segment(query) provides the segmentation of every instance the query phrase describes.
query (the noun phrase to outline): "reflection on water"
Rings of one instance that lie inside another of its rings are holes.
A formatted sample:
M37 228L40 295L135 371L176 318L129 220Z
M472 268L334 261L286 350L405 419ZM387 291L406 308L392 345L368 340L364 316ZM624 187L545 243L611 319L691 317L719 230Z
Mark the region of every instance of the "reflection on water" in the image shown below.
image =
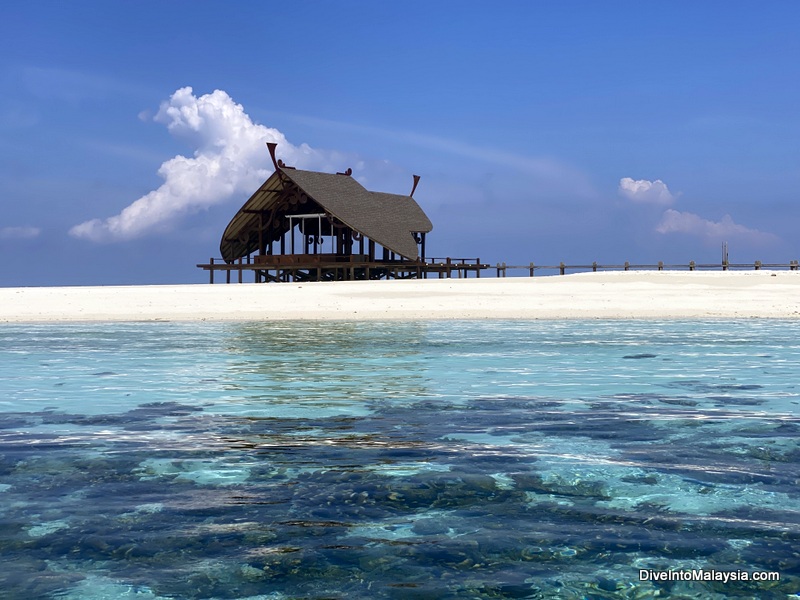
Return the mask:
M421 355L421 346L426 330L425 323L409 322L379 327L350 322L310 323L251 323L239 325L227 332L224 343L229 356L226 378L227 389L242 392L228 399L233 403L249 405L259 410L267 401L270 406L282 405L295 416L305 416L310 412L319 417L319 410L335 416L345 409L350 414L364 414L369 408L366 403L373 401L407 400L427 396L427 367ZM284 412L280 416L293 416Z
M800 409L796 375L800 359L800 325L792 322L468 322L402 323L95 324L3 327L0 331L0 587L7 598L724 598L728 597L787 598L800 586ZM691 569L780 572L780 582L639 582L639 569Z

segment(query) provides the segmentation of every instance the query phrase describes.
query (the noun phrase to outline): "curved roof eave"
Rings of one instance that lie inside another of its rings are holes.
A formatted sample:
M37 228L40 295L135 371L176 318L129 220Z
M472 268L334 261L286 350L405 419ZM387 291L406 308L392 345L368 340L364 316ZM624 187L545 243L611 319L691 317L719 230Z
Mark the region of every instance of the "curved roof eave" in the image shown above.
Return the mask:
M386 248L410 260L415 260L419 257L417 243L413 234L417 232L429 232L434 227L419 205L409 196L368 191L352 177L346 175L287 169L276 170L240 209L225 229L220 246L223 257L228 263L257 249L258 241L252 236L252 230L257 229L258 212L244 212L266 210L277 201L278 195L283 189L282 174L325 210L345 224Z
M223 233L220 244L220 251L223 259L227 262L231 262L256 250L259 242L248 235L246 240L242 240L242 231L257 230L259 214L246 212L251 210L255 211L267 209L276 202L278 194L283 188L279 172L275 171L243 205L230 221Z

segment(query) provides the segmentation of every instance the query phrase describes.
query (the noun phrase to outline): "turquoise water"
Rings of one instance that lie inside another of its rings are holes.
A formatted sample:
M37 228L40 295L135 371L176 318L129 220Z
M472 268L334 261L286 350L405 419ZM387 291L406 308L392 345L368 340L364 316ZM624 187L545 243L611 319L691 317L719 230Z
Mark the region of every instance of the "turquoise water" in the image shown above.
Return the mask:
M756 321L608 322L162 323L40 325L2 325L0 332L0 586L2 598L270 599L299 598L794 598L800 581L800 322ZM639 581L640 569L780 573L778 582Z

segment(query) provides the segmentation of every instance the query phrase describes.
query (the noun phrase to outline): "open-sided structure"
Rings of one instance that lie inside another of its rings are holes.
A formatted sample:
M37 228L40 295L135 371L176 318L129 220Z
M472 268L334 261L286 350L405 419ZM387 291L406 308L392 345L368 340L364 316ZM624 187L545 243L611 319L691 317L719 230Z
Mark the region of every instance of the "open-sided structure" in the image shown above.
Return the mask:
M413 277L425 277L434 265L425 259L426 236L433 228L431 221L412 197L420 178L415 175L411 194L403 195L369 191L353 178L351 170L334 174L306 171L287 166L275 157L276 144L270 143L268 148L276 170L244 204L225 229L219 246L225 265L197 265L211 270L212 282L214 270L238 270L240 274L243 269L255 271L255 281L308 281Z

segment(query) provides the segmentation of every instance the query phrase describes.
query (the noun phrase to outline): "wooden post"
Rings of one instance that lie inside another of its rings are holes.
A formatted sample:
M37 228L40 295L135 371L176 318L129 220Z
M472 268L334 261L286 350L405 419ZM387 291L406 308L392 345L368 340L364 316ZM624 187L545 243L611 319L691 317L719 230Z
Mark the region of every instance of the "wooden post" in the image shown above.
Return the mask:
M226 271L226 283L229 284L230 282L230 278L231 272L230 268L227 268Z
M452 261L450 257L446 257L446 262L447 278L451 278Z
M480 260L478 257L476 260L476 277L479 278L480 278L481 275Z
M263 218L263 212L259 212L258 240L258 254L263 256L264 252L264 246L263 231L264 227Z
M242 283L243 273L242 265L243 263L242 257L240 257L239 260L238 281L238 283Z
M209 268L210 274L210 284L214 284L214 270L213 268L215 259L212 256L210 259L210 270Z
M727 271L729 262L728 257L728 246L727 242L723 242L722 247L722 267L723 271Z
M529 275L530 277L534 277L535 273L535 266L533 262L530 262L529 267Z

